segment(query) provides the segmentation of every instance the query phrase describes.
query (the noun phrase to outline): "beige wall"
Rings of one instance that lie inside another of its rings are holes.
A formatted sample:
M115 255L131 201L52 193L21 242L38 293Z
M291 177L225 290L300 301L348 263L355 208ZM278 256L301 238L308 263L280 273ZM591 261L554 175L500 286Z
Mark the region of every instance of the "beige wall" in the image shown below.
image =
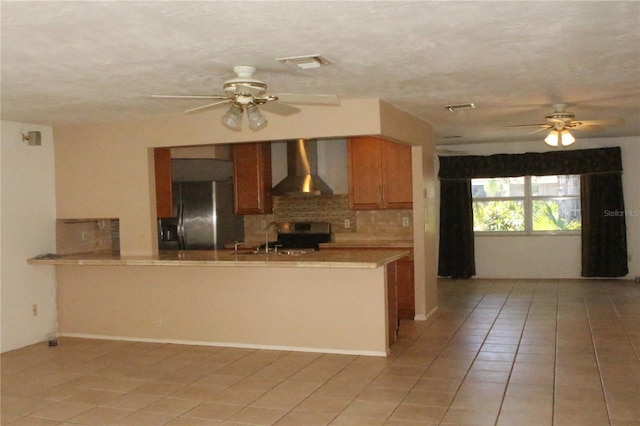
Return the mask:
M437 244L439 231L438 226L438 217L436 200L437 194L436 188L437 182L434 164L434 144L426 144L421 147L413 147L412 151L413 173L413 182L420 181L421 185L414 185L413 199L414 203L413 207L414 219L413 229L414 235L414 256L416 260L414 271L418 283L423 276L424 281L415 287L416 310L415 319L426 319L437 310L437 276L438 250ZM422 244L415 243L420 240Z
M1 325L0 339L2 352L15 349L45 340L47 335L56 331L57 317L55 298L56 285L53 266L34 267L26 264L26 259L42 253L55 252L56 247L55 230L55 200L53 146L53 133L50 127L24 123L1 121L1 207L1 295L0 299ZM22 140L22 134L30 131L41 131L41 146L31 146ZM38 306L37 316L33 314L32 306Z
M223 267L114 266L57 266L60 331L62 335L167 342L272 348L291 350L315 351L385 356L388 345L385 285L386 268L362 269Z

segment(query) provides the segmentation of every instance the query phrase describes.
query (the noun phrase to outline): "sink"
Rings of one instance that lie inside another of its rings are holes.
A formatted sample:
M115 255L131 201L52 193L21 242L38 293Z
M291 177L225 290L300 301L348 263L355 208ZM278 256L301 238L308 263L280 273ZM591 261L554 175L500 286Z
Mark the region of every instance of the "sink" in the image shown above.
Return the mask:
M254 255L259 254L259 252L257 248L255 249L241 249L237 251L238 252L233 251L229 254L233 255Z
M305 249L279 249L277 253L270 251L268 255L278 254L276 255L291 256L296 256L308 254L312 253L316 250L312 248L307 248ZM252 255L265 254L263 249L256 248L254 249L240 249L236 252L231 252L230 255Z
M294 256L307 254L312 253L315 251L312 247L308 249L283 249L279 250L277 254L280 255Z

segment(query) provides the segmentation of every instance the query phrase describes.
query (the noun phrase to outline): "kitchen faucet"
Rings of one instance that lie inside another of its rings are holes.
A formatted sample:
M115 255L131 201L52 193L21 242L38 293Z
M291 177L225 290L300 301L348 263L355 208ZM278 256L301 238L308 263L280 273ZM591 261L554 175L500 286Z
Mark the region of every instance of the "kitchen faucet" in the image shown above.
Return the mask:
M277 230L278 225L276 222L272 222L268 224L265 229L265 254L268 254L269 252L269 231L271 227L271 226L275 225ZM276 252L277 254L277 248L273 248Z

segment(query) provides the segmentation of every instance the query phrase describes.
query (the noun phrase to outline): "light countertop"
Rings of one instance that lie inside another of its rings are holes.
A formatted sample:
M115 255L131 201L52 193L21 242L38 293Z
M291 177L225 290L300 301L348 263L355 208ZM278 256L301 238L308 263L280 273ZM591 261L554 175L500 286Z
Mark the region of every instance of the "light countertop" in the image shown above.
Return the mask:
M235 255L232 250L205 251L163 251L159 255L139 256L120 256L109 251L57 256L53 255L46 257L28 259L28 264L41 265L116 266L162 266L259 267L330 268L377 268L409 255L409 250L401 248L389 248L377 250L357 249L339 250L323 249L311 253L299 255L253 254L247 254Z
M342 240L340 241L336 241L320 244L321 249L324 248L331 249L329 248L344 249L348 248L357 249L367 249L371 248L382 249L397 249L395 248L409 249L413 248L413 240Z

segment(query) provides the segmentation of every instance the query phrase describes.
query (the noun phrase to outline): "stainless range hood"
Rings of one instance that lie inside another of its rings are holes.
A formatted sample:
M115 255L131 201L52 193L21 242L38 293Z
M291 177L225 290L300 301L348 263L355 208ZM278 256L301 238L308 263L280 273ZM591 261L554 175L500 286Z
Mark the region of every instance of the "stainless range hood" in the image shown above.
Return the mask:
M297 139L299 140L287 142L287 176L273 188L272 195L332 195L333 191L317 174L318 157L317 152L317 141L313 140Z

